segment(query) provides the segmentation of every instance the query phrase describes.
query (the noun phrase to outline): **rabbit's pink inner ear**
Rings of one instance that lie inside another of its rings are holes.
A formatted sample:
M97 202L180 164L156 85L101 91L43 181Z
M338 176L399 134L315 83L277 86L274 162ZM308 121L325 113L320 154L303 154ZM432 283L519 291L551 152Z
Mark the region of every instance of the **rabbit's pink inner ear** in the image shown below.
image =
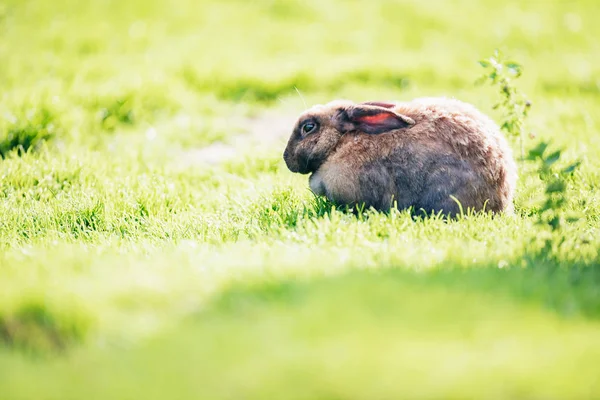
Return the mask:
M350 113L350 121L355 124L355 128L360 131L370 134L378 134L397 129L405 128L410 125L414 125L414 121L408 117L398 114L391 110L379 107L377 108L357 108L353 110L354 112Z
M388 120L392 119L396 120L396 116L392 114L386 113L381 113L379 114L363 116L358 118L357 121L360 122L368 124L380 124L385 122Z

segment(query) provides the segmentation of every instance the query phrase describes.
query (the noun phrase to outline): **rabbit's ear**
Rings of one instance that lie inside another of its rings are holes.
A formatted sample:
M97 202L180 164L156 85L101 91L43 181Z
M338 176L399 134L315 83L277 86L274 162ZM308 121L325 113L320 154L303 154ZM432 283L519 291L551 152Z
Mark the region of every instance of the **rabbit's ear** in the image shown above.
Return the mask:
M388 108L378 105L364 103L348 108L341 116L341 127L343 132L354 130L361 131L370 134L380 134L392 130L404 128L415 124L413 119L398 113Z
M388 102L374 101L367 101L369 102L365 102L358 104L361 105L368 105L381 107L389 109L393 108L397 105L396 104Z

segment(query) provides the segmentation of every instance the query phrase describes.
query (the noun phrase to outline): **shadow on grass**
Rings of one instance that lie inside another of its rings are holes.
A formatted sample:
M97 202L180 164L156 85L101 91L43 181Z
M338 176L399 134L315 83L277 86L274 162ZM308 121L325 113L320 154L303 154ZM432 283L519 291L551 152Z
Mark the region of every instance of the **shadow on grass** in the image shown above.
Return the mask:
M593 262L566 266L551 261L539 256L524 255L523 266L505 266L500 268L496 265L473 266L468 269L448 266L427 272L416 272L394 267L378 270L356 270L340 276L320 279L308 282L273 282L250 286L242 285L232 288L215 302L213 306L217 312L234 313L244 312L249 307L269 307L269 304L282 304L300 302L311 297L314 291L356 286L356 292L348 291L348 301L355 297L368 302L369 293L376 293L379 286L391 287L397 286L398 290L397 295L390 296L390 301L394 301L393 297L402 297L401 289L408 285L424 291L442 287L447 290L466 293L491 295L548 309L564 317L582 317L600 320L600 263L597 259Z
M58 312L41 300L25 302L14 312L0 314L0 343L28 354L37 356L62 353L73 345L81 342L86 335L89 325L85 319L77 315L72 315L72 312L65 313Z
M303 281L275 282L234 287L177 327L133 349L90 349L62 359L36 363L6 353L0 359L0 369L10 364L0 382L11 398L115 399L138 398L152 399L171 398L251 399L274 398L298 399L445 398L485 398L492 392L500 398L591 398L600 390L595 383L600 345L598 333L600 270L597 262L565 269L538 259L526 268L496 268L489 266L471 270L442 270L420 273L390 269L376 272L361 270L339 276Z

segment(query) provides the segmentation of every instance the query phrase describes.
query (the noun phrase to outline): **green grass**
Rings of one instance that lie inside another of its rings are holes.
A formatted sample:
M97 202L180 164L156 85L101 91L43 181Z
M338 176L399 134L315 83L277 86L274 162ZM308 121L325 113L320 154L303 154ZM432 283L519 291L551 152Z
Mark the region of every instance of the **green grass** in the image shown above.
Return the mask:
M397 1L151 1L0 0L0 394L2 399L76 399L187 398L226 399L567 398L599 398L600 326L600 123L600 51L597 1ZM564 245L542 252L547 232L535 223L544 186L531 164L521 164L515 216L467 216L448 223L439 218L414 219L406 212L352 214L341 212L309 192L306 177L289 173L281 157L291 125L306 103L323 103L335 98L404 100L419 96L448 95L468 101L500 121L493 89L473 86L482 69L475 63L499 47L526 66L518 84L533 102L528 123L536 138L526 138L526 149L543 139L564 148L561 166L580 158L582 165L569 180L567 212L584 216L553 236ZM218 162L223 147L231 154Z

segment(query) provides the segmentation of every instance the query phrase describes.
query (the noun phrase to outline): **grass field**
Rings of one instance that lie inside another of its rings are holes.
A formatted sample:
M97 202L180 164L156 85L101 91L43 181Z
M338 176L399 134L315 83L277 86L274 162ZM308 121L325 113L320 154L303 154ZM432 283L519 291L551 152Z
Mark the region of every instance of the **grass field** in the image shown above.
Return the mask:
M491 0L363 0L147 1L0 0L0 399L360 399L439 398L600 399L600 145L600 9L596 0L497 1ZM525 139L526 149L550 139L554 149L563 148L560 167L581 159L582 164L568 181L566 213L583 217L553 233L537 223L543 186L532 163L521 162L515 216L470 215L447 223L440 218L414 219L406 212L352 214L341 212L309 193L307 178L287 171L281 155L296 116L308 105L343 97L359 101L446 95L468 101L500 121L495 89L473 85L483 70L476 61L491 54L498 47L524 65L524 76L516 83L534 103L527 124L536 137ZM541 249L547 236L556 244L550 251Z

